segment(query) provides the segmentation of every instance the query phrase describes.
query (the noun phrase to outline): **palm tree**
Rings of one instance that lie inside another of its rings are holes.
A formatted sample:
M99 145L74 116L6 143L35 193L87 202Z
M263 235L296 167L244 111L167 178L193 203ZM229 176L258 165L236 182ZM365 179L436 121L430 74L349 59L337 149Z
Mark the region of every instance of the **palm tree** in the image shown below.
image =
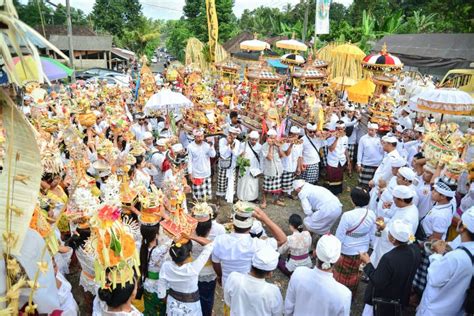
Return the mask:
M376 22L372 15L364 10L363 10L361 27L360 28L361 32L361 37L360 41L358 45L363 51L368 52L372 46L373 45L373 41L377 38L375 30L375 24Z
M416 29L418 33L422 33L428 31L435 24L434 19L438 15L434 13L427 16L423 14L422 14L421 10L418 11L414 11L414 14L412 20L414 25L415 31Z

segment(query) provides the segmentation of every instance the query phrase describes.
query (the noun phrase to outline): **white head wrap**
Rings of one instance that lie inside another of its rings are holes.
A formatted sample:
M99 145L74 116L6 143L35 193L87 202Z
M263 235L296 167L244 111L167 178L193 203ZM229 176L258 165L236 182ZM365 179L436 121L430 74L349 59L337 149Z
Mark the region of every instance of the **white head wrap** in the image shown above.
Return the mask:
M392 191L392 193L393 197L401 199L406 199L413 198L415 193L412 189L407 186L403 185L396 185Z
M258 139L259 137L259 133L256 131L252 131L249 133L249 137L253 139Z
M276 269L277 265L278 265L279 253L270 246L267 245L257 250L253 256L252 261L252 266L256 268L261 270L270 272Z
M412 230L410 224L400 219L395 219L389 223L388 228L389 232L397 241L405 243L409 241L412 234Z
M241 220L236 218L237 214L234 214L233 217L233 223L236 227L240 228L245 229L251 228L253 224L254 218L251 216ZM243 217L239 215L239 217L240 217L242 218Z
M399 168L405 166L407 163L405 159L403 157L399 156L392 156L389 161L391 165L392 168Z
M157 146L166 146L167 142L167 139L163 138L161 138L157 140L156 143Z
M143 139L148 139L153 138L153 137L152 133L147 131L147 133L146 131L143 135Z
M319 240L316 247L316 253L319 260L323 263L322 268L326 270L330 268L332 264L336 263L340 257L341 251L341 243L338 238L333 235L323 235Z
M295 125L290 128L290 133L295 134L300 134L300 129L296 126Z
M296 190L300 188L306 183L305 180L301 179L298 179L293 181L293 189Z
M368 129L376 129L376 131L379 127L378 124L369 122L368 125Z
M397 143L398 141L398 140L395 136L391 135L392 136L386 135L382 137L382 141L389 143Z
M171 148L174 153L177 153L183 151L184 149L183 145L180 143L179 143L172 145L172 147Z
M277 133L275 129L271 129L267 132L267 136L277 136Z
M307 123L306 128L307 130L312 131L316 131L317 127L317 125L315 124L313 125L309 123Z
M228 131L230 132L228 133L238 134L242 133L241 132L240 128L238 128L231 126Z
M411 182L413 182L416 178L416 174L411 168L407 167L401 167L398 171L398 172L402 177Z
M447 197L454 197L456 192L452 190L451 189L448 185L443 182L438 180L434 185L434 190L435 190L439 193Z

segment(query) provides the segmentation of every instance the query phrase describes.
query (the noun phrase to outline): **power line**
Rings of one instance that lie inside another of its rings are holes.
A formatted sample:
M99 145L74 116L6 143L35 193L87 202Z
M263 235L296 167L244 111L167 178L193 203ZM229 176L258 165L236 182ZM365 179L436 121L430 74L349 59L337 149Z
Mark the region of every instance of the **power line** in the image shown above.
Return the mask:
M143 5L151 6L154 7L167 10L179 12L182 12L182 10L180 10L173 8L162 6L154 4L142 2L139 2Z

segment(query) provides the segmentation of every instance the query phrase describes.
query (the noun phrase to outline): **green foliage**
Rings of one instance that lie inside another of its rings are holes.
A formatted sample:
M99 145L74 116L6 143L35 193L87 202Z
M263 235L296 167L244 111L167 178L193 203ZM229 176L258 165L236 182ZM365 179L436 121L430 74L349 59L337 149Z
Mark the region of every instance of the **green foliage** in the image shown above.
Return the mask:
M141 5L138 0L96 0L93 8L93 12L91 13L93 22L96 29L108 32L119 38L121 38L125 31L140 27L142 15L141 9Z
M138 24L135 28L131 29L125 29L121 37L116 39L117 44L122 47L125 47L135 52L138 56L145 55L150 59L155 50L158 46L160 42L160 22L151 20L141 16Z

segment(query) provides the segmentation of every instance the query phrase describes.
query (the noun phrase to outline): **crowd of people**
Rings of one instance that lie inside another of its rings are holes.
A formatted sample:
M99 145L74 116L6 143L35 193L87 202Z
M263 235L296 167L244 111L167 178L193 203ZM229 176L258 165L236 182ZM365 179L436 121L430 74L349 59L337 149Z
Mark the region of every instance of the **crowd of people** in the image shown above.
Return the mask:
M411 307L420 315L463 315L472 311L472 278L474 271L474 185L465 169L456 179L451 175L447 161L431 161L424 153L425 124L433 124L432 119L416 117L407 106L396 107L390 130L380 133L379 126L366 117L362 107L342 99L337 101L340 110L331 110L324 125L308 120L305 125L288 124L283 132L274 125L264 131L250 129L241 119L240 104L227 112L222 135L208 135L203 128L185 129L186 119L179 113L148 116L137 103L135 90L108 86L99 82L54 86L40 98L31 89L25 93L21 109L36 129L42 154L44 173L34 219L43 218L54 230L60 248L51 254L55 267L55 292L44 293L34 299L40 313L62 310L62 315L233 315L237 316L290 315L349 315L360 281L367 282L362 315L397 315ZM99 223L107 215L126 226L134 241L130 247L138 249L137 270L129 275L104 258L103 249L94 249L94 236L104 236L110 254L124 256L126 243L118 247L110 225L97 225L93 210L99 210ZM268 210L270 203L288 213L288 228L278 227ZM81 312L66 275L80 271ZM277 268L290 280L284 292L269 280ZM230 223L218 222L218 208L230 204L232 209ZM224 309L219 311L214 304L217 287L223 289ZM467 142L463 158L467 162L473 161L473 140ZM344 191L350 192L351 206L344 212L340 197ZM474 129L472 120L470 127L452 132L473 139ZM154 92L164 89L181 89L171 82L153 86ZM300 209L286 207L290 200L299 200ZM183 230L173 235L169 222ZM31 227L44 236L32 220ZM98 260L104 268L103 275L97 267Z

